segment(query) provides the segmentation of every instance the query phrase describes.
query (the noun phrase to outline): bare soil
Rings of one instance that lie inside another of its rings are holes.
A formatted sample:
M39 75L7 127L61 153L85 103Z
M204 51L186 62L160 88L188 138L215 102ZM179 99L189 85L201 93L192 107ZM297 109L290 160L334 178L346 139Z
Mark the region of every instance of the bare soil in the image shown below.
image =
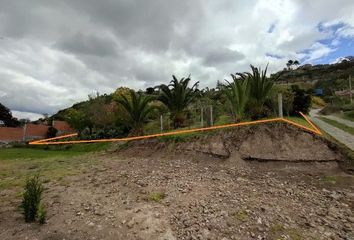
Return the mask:
M44 201L48 211L47 224L25 223L17 207L20 202L20 197L7 198L0 204L0 239L167 239L310 239L354 239L354 177L343 172L338 166L343 157L329 143L314 135L294 128L275 125L224 132L195 138L184 142L174 143L155 140L133 142L123 147L114 148L107 152L82 156L86 158L96 158L98 163L92 166L85 166L85 173L77 176L66 177L62 181L45 183ZM2 191L0 196L12 195L10 191Z

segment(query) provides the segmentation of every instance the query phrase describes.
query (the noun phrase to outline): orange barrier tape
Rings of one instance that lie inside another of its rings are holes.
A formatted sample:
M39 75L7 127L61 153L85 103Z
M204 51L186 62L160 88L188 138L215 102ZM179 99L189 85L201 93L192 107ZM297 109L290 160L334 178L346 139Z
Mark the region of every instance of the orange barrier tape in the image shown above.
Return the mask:
M302 117L314 128L317 134L322 135L322 132L316 127L314 123L311 122L313 121L310 121L308 117L301 112L299 112Z
M36 143L46 142L48 141L60 139L70 137L74 137L78 135L77 133L72 133L74 134L69 134L56 137L44 139L30 142L29 144Z
M253 125L261 123L277 122L281 122L283 121L289 123L306 130L315 133L319 134L318 129L315 127L316 130L311 129L301 125L289 120L282 118L275 118L271 119L260 120L230 124L201 128L185 130L175 131L171 132L154 134L142 136L129 137L121 138L103 139L87 140L77 140L65 141L49 142L47 141L61 139L67 137L77 136L77 134L71 134L53 138L40 140L38 141L33 141L28 144L32 145L51 145L70 144L87 143L110 142L126 141L135 140L139 140L157 137L168 136L187 133L207 131L226 128L242 126L249 125ZM308 122L312 125L313 127L312 123ZM305 117L306 121L309 121L306 119Z

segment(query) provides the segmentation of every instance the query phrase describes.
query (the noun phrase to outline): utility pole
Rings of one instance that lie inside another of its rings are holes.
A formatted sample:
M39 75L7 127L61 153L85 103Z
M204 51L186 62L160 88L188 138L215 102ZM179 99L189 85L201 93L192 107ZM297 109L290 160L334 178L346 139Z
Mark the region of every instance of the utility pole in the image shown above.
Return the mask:
M282 97L282 93L279 93L278 96L278 109L279 117L282 118L283 118L283 110Z
M352 105L352 94L351 79L351 74L349 77L349 90L350 102Z
M163 130L163 116L161 113L160 118L160 131L162 134Z
M203 111L203 107L201 107L201 126L202 128L204 124Z

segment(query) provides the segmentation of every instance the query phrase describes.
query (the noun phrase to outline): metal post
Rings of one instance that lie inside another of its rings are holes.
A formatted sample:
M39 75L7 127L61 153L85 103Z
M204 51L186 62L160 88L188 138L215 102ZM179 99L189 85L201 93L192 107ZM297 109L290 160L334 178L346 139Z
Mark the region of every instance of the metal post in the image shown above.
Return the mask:
M351 79L351 74L349 77L349 90L350 102L352 105L352 94Z
M160 131L162 134L163 130L163 116L161 113L160 118Z
M25 143L26 139L27 125L27 124L26 122L23 128L23 140Z
M282 118L283 118L283 108L282 99L282 95L280 92L278 95L278 109L279 117Z
M213 126L213 107L211 104L210 109L210 125Z
M201 107L201 126L202 128L204 124L203 113L203 107Z

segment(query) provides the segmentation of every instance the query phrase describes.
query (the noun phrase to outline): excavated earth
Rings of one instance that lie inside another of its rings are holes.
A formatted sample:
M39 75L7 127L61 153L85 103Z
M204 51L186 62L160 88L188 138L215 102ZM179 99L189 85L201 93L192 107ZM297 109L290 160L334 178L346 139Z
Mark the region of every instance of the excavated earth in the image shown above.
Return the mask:
M321 137L284 124L266 124L252 127L246 127L185 138L165 139L155 139L132 142L114 147L106 152L85 156L88 161L95 159L95 164L87 167L81 175L67 177L64 184L57 182L47 182L44 197L48 211L48 221L45 225L25 224L17 210L18 200L4 202L0 207L0 239L155 239L219 239L223 240L236 239L354 239L354 176L341 171L341 163L347 159L331 143Z

